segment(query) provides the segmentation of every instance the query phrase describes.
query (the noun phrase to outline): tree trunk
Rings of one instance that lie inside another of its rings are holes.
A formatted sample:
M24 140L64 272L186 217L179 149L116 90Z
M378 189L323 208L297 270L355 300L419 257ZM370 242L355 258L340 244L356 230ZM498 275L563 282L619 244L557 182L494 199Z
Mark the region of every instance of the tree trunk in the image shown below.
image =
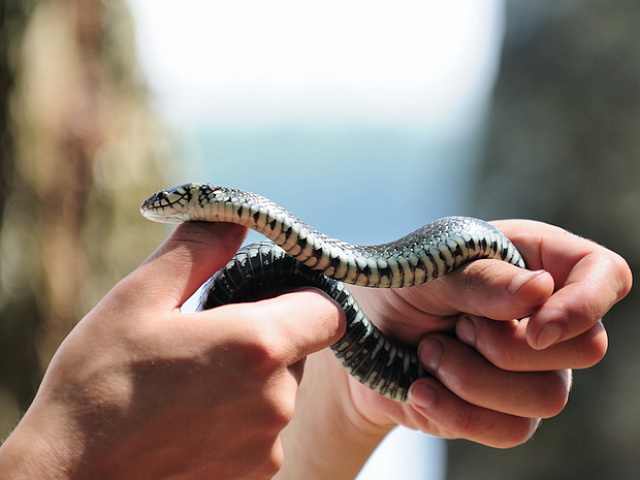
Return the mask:
M137 74L132 23L123 1L77 0L53 0L47 1L1 0L2 61L0 76L0 127L2 187L0 194L0 409L0 435L7 432L32 399L41 374L64 336L113 284L135 266L158 244L164 232L139 217L138 204L161 185L160 164L164 149L159 129L148 107L146 91Z

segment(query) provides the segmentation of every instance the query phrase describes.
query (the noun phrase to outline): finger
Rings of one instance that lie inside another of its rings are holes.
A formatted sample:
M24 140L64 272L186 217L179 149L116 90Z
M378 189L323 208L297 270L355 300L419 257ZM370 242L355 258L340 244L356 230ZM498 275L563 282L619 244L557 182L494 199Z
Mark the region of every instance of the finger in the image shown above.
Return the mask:
M566 405L570 387L570 376L568 371L527 372L516 372L500 369L492 364L476 351L451 337L443 335L429 335L418 345L418 355L425 368L457 396L471 404L488 409L520 417L543 418L557 415Z
M544 268L554 277L557 291L531 320L527 334L527 340L532 347L541 349L576 336L588 330L605 315L612 306L629 293L632 283L632 275L627 263L618 255L590 241L571 234L559 228L537 222L523 221L496 222L497 226L507 234L524 256L530 268Z
M238 249L246 235L246 228L226 223L187 222L179 225L158 249L140 266L118 285L119 291L135 295L135 300L148 306L148 308L173 309L181 306L211 275L224 266Z
M526 335L529 319L507 322L499 322L484 318L465 316L456 324L456 335L464 343L474 348L493 364L501 369L515 371L543 371L559 369L576 369L587 368L594 365L602 359L606 353L608 344L607 334L601 322L597 322L593 327L576 337L543 350L534 349L529 345Z
M227 332L244 351L239 354L249 356L242 361L269 370L276 369L283 365L292 366L312 353L319 351L334 344L343 336L346 329L346 317L340 306L323 292L313 289L306 289L255 302L227 305L183 316L186 322L199 324L196 328L199 336L214 335L220 337L222 331ZM211 329L210 333L204 329Z
M279 352L289 365L293 364L313 353L317 352L334 344L343 336L346 330L346 317L344 312L335 301L323 292L314 289L295 292L282 295L276 298L255 303L256 315L261 314L269 323L271 327L266 334L274 351Z
M414 289L408 289L402 293L408 301L417 306L425 304L425 295L429 297L429 313L441 316L453 315L461 312L501 320L509 320L530 315L546 301L552 293L554 286L552 277L545 271L529 271L498 260L479 260L470 263L435 281Z
M409 400L415 410L425 418L425 431L446 438L462 438L496 448L510 448L526 442L534 433L539 423L539 419L519 417L498 412L471 404L458 397L433 378L424 377L415 381L410 389Z
M624 272L630 272L622 259L607 252L595 252L585 256L576 263L563 286L533 315L527 329L527 340L532 347L542 349L575 337L588 330L605 316L609 309L629 292L631 285L631 277Z

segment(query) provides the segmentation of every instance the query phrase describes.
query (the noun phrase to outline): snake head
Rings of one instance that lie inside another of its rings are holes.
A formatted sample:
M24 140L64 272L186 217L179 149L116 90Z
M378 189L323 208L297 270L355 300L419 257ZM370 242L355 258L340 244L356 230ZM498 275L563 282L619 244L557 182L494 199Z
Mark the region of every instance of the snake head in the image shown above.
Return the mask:
M191 220L190 209L190 203L195 193L201 186L197 184L189 183L166 190L159 191L143 202L139 210L143 216L153 221L164 223L177 223Z

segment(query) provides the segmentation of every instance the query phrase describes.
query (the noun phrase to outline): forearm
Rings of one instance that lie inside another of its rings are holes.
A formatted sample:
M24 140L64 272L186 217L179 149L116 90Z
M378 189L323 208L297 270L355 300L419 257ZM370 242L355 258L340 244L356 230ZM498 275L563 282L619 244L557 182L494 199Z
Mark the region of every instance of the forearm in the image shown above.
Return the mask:
M345 480L354 478L377 446L389 430L372 424L362 417L355 409L351 408L348 380L341 366L329 350L309 356L296 401L296 410L292 421L283 432L284 463L282 469L274 478L278 480L315 479Z

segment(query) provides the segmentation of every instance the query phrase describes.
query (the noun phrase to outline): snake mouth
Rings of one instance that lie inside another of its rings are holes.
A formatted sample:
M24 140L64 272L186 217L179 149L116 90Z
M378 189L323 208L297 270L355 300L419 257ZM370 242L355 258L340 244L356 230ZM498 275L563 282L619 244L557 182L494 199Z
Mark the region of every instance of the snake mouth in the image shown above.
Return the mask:
M140 211L143 216L149 220L160 223L179 223L190 220L189 215L184 214L167 215L166 213L157 213L153 211L145 210L141 207Z
M142 203L140 207L141 214L146 218L153 221L163 223L177 223L185 221L189 221L191 217L188 213L186 208L192 196L190 190L190 185L186 184L169 190L162 190L156 193Z

